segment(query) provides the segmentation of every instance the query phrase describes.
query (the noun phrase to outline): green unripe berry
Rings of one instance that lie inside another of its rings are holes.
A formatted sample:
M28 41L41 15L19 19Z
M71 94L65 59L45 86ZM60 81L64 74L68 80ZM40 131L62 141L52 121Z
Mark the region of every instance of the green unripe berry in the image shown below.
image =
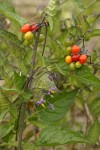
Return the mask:
M72 44L73 43L69 40L65 41L64 45L67 46L71 46Z
M33 39L33 35L32 32L28 31L30 32L25 33L24 38L25 40L29 41Z
M70 55L71 53L71 47L68 47L66 50L66 55Z
M77 68L80 68L82 65L78 60L75 64L76 69Z
M72 63L69 65L70 69L71 70L75 70L75 63Z
M39 42L40 42L44 41L45 37L44 34L40 34Z
M29 41L25 40L23 44L26 46L28 46L32 44L32 41Z
M88 67L91 73L94 73L94 69L93 66L89 65L88 66Z

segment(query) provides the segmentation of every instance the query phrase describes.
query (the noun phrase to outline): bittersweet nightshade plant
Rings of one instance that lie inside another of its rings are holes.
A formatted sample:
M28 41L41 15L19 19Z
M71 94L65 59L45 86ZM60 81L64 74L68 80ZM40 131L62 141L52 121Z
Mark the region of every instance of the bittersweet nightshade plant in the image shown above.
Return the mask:
M4 83L0 87L0 141L0 149L9 150L13 149L16 150L37 150L43 146L49 146L45 148L48 149L51 147L55 150L60 145L67 146L67 150L70 143L73 149L80 143L84 143L85 147L96 145L98 149L100 146L99 138L100 134L100 123L99 119L100 115L100 81L99 77L100 73L100 54L98 46L95 45L95 49L91 49L87 48L87 43L89 43L91 38L100 36L100 29L96 29L96 24L100 15L96 14L90 15L88 11L92 5L95 10L99 2L99 1L94 2L86 7L82 0L72 0L72 6L73 5L81 10L77 15L73 14L72 18L62 18L62 13L65 11L63 5L65 4L67 10L66 1L50 0L46 7L36 21L34 18L32 23L27 22L27 20L18 15L13 7L9 3L4 1L0 2L0 12L4 18L0 16L0 77ZM4 26L4 19L9 19L18 32L13 31L13 28L8 26ZM30 131L26 135L26 130L30 125ZM81 116L84 123L77 118ZM34 139L31 144L30 139Z

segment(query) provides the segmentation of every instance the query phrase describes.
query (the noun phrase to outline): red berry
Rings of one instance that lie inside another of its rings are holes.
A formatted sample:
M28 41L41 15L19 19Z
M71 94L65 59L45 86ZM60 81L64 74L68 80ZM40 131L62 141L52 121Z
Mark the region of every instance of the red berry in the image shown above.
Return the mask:
M72 60L73 62L77 62L79 59L79 55L77 54L72 56Z
M83 54L81 56L80 54L79 60L81 64L83 64L87 62L87 57L88 59L87 55Z
M31 26L28 24L24 24L26 25L22 26L21 30L24 34L25 33L29 31L31 31Z
M80 47L79 47L76 45L73 46L71 52L72 50L72 53L76 54L80 52Z
M31 27L31 31L37 31L39 28L37 24L33 24Z

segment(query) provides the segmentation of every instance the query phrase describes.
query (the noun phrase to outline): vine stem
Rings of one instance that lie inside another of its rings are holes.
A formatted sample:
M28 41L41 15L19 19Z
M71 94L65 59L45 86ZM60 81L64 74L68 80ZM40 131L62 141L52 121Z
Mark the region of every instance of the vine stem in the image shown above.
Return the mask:
M40 34L41 32L41 27L38 31L37 36L34 47L33 48L32 64L32 68L29 75L29 78L28 78L24 87L24 89L28 89L26 88L30 89L32 81L32 77L34 73L34 70L33 69L35 65L36 61L36 54L38 46ZM24 122L26 107L26 102L22 103L22 105L21 110L22 108L21 115L20 126L19 137L18 150L22 150L22 138L24 127ZM45 14L41 22L43 22L45 20L46 14Z

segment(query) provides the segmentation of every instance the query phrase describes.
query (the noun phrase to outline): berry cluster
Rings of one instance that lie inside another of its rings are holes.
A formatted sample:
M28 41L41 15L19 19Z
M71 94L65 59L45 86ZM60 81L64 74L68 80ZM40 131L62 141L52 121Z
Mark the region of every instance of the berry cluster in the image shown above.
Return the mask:
M82 65L83 64L87 62L87 58L88 58L86 54L82 54L81 52L81 48L79 46L75 45L71 48L72 47L68 47L67 51L67 55L65 59L66 63L70 65L69 68L70 66L70 70L75 70L76 68L80 68Z
M25 38L24 44L26 45L30 45L32 43L33 35L34 32L38 31L40 25L35 23L31 24L33 25L27 24L26 24L23 26L22 26L21 30L23 34L24 32L24 40Z

